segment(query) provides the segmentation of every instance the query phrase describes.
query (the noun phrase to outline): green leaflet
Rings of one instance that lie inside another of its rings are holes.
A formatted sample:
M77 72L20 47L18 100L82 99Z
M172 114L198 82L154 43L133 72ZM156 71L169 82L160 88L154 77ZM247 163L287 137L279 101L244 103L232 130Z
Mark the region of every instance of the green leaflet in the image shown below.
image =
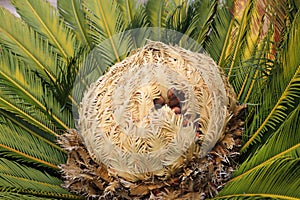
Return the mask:
M70 193L60 187L61 181L59 179L39 170L21 165L15 162L2 158L0 158L0 191L7 191L9 190L19 192L24 194L46 196L55 198L74 198L75 196L70 194Z
M72 0L70 1L58 1L58 8L59 12L66 22L66 24L72 28L76 35L78 40L83 44L90 46L90 39L88 35L88 26L87 26L85 17L83 12L82 5L82 0Z
M36 71L43 75L46 82L51 80L56 81L56 67L58 63L56 56L51 54L52 47L46 43L40 40L34 31L27 25L22 23L22 21L4 9L0 7L0 18L2 19L0 25L0 41L4 48L7 48L18 55L31 66L31 70Z
M215 199L228 199L236 197L242 198L245 197L256 197L260 198L281 199L295 199L300 198L299 188L300 180L300 161L299 157L294 159L287 157L282 157L261 167L244 176L237 181L229 182L225 187Z
M71 113L67 110L61 110L61 105L56 102L53 96L52 91L47 90L43 85L41 80L36 77L33 73L29 71L29 67L23 62L19 60L9 52L3 51L3 55L0 58L0 67L1 65L0 76L1 78L0 85L2 88L2 93L7 95L18 96L16 97L21 98L26 102L30 102L31 106L35 106L36 109L41 111L45 114L47 114L52 121L59 127L64 129L68 129L73 126ZM13 104L13 100L9 102ZM4 95L3 98L6 99Z
M66 161L65 153L50 143L46 140L35 133L31 130L16 123L10 120L4 115L0 115L0 155L7 157L11 157L21 161L31 163L36 165L45 167L57 170L59 168L56 166Z
M232 5L229 7L224 6L226 5L218 5L217 8L214 20L213 20L211 28L211 32L208 37L204 44L204 48L215 61L219 64L223 58L225 52L228 47L227 45L229 41L232 28L233 22L232 16L229 9ZM228 4L233 4L230 0Z
M12 2L16 8L18 13L20 14L23 20L35 30L43 36L56 48L58 53L64 58L70 57L74 55L74 39L73 34L69 28L62 22L56 9L50 6L50 3L45 1L33 0L25 0L23 1L14 1Z
M234 174L235 177L230 181L239 180L237 179L242 178L253 171L266 165L274 161L283 156L289 156L293 158L298 158L297 151L299 154L300 146L300 136L299 138L300 130L298 127L300 122L300 105L298 105L281 125L277 131L270 137L268 139L262 146L253 153L253 155L240 165L238 169ZM285 138L284 140L280 138Z
M287 35L289 39L284 42L282 50L277 54L279 65L272 71L272 78L266 86L265 84L264 95L260 96L259 102L264 102L264 106L258 109L254 116L253 120L246 133L252 137L247 140L242 149L243 152L251 145L260 140L267 131L270 130L274 131L278 127L280 123L284 122L285 118L290 113L289 109L292 109L295 105L295 103L299 102L300 94L299 84L300 78L300 60L296 58L300 56L295 55L294 51L298 48L300 43L296 43L300 40L299 34L296 33L300 26L299 19L300 21L299 10L298 13L293 21L293 23ZM281 60L281 56L285 57L289 54L289 60L287 63L285 59Z

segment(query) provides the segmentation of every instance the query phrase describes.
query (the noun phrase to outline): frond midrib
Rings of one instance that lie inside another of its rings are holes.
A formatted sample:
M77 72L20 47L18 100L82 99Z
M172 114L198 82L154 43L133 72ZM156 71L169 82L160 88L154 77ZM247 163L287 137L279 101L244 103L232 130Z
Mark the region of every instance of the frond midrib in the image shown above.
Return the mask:
M27 96L34 102L46 113L50 114L47 110L47 108L37 99L29 92L25 89L22 86L12 79L2 71L0 71L0 74L6 78L11 83L16 86L19 90L26 94L26 96ZM55 115L52 113L51 112L51 117L53 117L53 119L65 129L67 130L71 128L69 127L63 122Z
M63 49L61 45L53 35L52 33L40 17L32 6L30 2L28 1L27 0L30 9L32 13L33 13L35 17L42 25L43 26L50 37L53 42L54 40L54 42L56 46L63 55L64 58L68 58L66 51Z
M39 121L35 119L19 108L14 105L12 105L12 104L1 97L0 96L0 101L1 101L9 107L12 108L19 113L25 116L37 125L47 132L56 137L58 137L58 134L56 133L51 129Z
M256 166L246 171L245 171L241 174L229 180L228 183L235 181L242 178L246 175L264 166L265 166L271 162L274 161L282 156L284 156L284 155L289 153L298 148L300 148L300 143L297 144L280 153L268 159Z
M104 13L102 4L101 3L98 3L99 7L99 10L101 14L101 17L105 26L105 28L108 34L108 37L110 41L115 55L117 60L117 62L120 62L121 61L118 55L118 53L116 49L116 47L114 43L112 34L108 26L106 18ZM97 1L99 2L99 0Z
M23 152L19 151L15 149L0 143L0 147L1 147L7 150L8 151L13 152L26 158L30 160L31 160L36 163L40 163L44 165L54 169L55 170L59 170L59 167L58 166L41 159L31 156Z
M254 197L271 198L276 199L293 200L298 200L300 199L295 197L283 195L278 194L262 193L238 193L240 194L235 194L222 196L218 196L218 197L212 199L218 200L216 199L224 199L224 198L228 199L234 197Z
M251 137L243 146L240 151L242 152L246 150L246 148L252 144L253 140L255 140L256 136L261 133L261 132L265 127L269 120L276 111L278 107L282 102L285 98L285 97L288 92L290 88L290 87L295 80L297 75L300 73L300 66L297 67L299 68L295 71L294 76L293 76L288 84L282 94L273 108L269 113L267 117L266 117L264 121L257 130Z

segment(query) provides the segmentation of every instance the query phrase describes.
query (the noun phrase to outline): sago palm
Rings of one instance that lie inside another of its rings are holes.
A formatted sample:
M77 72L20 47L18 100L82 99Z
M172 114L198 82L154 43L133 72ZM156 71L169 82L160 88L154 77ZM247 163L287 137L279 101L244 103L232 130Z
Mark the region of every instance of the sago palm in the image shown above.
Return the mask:
M296 53L300 46L300 2L296 0L267 0L241 1L197 0L193 1L175 0L149 0L143 3L137 0L82 0L58 1L57 8L42 0L12 0L20 18L0 7L0 199L80 199L84 198L195 199L212 197L218 199L300 199L300 105L300 56ZM123 151L150 154L143 167L140 159L133 159L125 153L122 161L109 145L111 141ZM131 133L147 133L147 138L133 140L123 133L138 125L140 131L131 131ZM179 142L170 146L171 151L164 157L155 153L156 149L167 149L167 144L172 138ZM183 144L185 151L176 157L174 153L179 144ZM164 167L148 169L149 164ZM159 125L165 128L154 131ZM148 132L155 133L150 138ZM172 100L178 101L172 106Z

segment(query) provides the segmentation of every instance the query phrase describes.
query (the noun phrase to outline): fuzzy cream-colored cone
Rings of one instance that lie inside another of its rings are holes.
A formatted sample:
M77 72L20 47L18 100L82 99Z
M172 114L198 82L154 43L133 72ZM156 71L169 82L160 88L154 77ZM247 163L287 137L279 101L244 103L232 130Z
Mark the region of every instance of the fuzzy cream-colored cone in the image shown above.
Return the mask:
M73 192L90 197L105 199L201 199L214 196L230 178L231 174L235 168L233 160L237 157L241 141L242 128L243 124L242 117L244 106L236 104L235 95L227 80L211 58L205 55L157 42L151 42L146 46L114 66L88 89L83 98L79 112L78 130L70 130L60 138L60 143L69 152L67 164L61 165L62 172L65 179L64 187Z

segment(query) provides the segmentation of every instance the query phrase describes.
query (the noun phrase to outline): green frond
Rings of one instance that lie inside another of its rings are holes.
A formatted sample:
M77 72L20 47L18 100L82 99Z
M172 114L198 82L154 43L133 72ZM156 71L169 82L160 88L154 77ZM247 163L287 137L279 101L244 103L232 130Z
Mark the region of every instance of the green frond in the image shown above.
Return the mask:
M171 12L169 11L165 11L165 0L148 0L146 4L146 10L148 18L149 23L150 21L150 26L153 27L165 27L166 21L166 17L165 12Z
M138 6L137 11L134 16L133 20L130 27L127 27L127 29L130 29L144 27L148 27L150 26L150 22L148 22L147 18L147 14L145 6L142 4Z
M54 46L58 53L65 59L74 55L74 37L72 31L64 23L60 18L58 11L50 5L50 3L46 1L36 0L29 0L19 1L13 0L12 2L16 8L18 13L26 23L32 27L35 31L39 33Z
M0 191L0 198L3 200L14 200L18 199L27 200L54 200L53 198L49 198L38 196L26 195L15 192Z
M23 194L44 196L45 197L50 197L64 199L62 198L69 199L76 198L76 196L71 194L62 188L60 185L62 182L61 180L42 171L32 168L24 166L12 161L2 158L0 158L0 191L11 192L17 192Z
M16 54L26 62L30 68L31 71L34 71L39 74L44 81L49 83L52 82L57 82L57 78L58 74L57 65L63 68L67 63L62 62L58 55L52 52L54 51L52 46L46 41L40 39L37 33L19 19L1 7L0 8L0 15L1 19L0 28L0 42L3 46L5 48L9 49ZM72 96L67 97L72 101Z
M192 12L189 12L192 14L192 18L189 23L189 25L186 32L188 33L191 32L191 37L195 39L200 45L204 44L211 30L211 26L216 13L216 9L218 4L217 0L212 1L210 0L203 0L201 1L196 1L189 7L192 7Z
M299 154L300 146L300 131L299 127L300 121L300 104L295 110L292 111L292 112L273 135L262 145L254 152L253 152L251 157L250 157L241 164L238 169L234 174L234 178L231 181L237 180L245 176L260 167L265 166L277 159L283 156L287 157L288 156L294 158L298 158Z
M282 50L282 58L283 68L282 66L283 72L283 77L290 77L290 70L300 65L300 57L298 53L298 52L300 45L300 10L298 10L292 23L288 30L288 34L286 35L286 39L283 45Z
M227 46L228 43L231 38L230 36L232 31L234 20L232 17L230 8L232 7L232 1L228 1L228 5L218 4L214 20L213 20L211 28L211 32L208 37L204 45L205 50L206 50L213 59L220 65L221 62L225 53Z
M266 81L272 77L268 77L276 66L276 49L278 46L278 42L283 36L283 34L279 35L279 33L283 31L284 16L286 16L286 12L283 1L264 1L266 2L259 1L255 1L251 12L249 9L250 17L245 21L250 25L245 27L245 35L242 39L245 43L240 50L244 52L237 61L236 65L231 64L229 71L231 75L230 79L232 84L236 89L238 99L242 102L248 102L250 99L250 103L255 104L259 103L257 98L261 95L256 92L259 91L263 92ZM242 19L243 22L244 15Z
M122 12L123 16L124 26L126 27L130 27L135 19L134 19L138 11L138 7L140 6L137 0L117 0L119 6Z
M105 0L91 1L93 0L87 1L89 0L83 2L88 20L89 25L91 28L90 33L92 40L95 45L99 45L98 49L102 50L103 55L102 55L105 62L104 65L107 64L110 66L116 62L119 62L128 54L124 55L120 52L124 52L124 46L126 49L130 49L132 45L131 39L129 34L122 34L125 29L126 27L124 26L122 12L116 1ZM114 36L119 33L121 33L119 36Z
M300 43L296 43L300 40L299 34L296 33L300 26L300 17L298 13L295 18L287 35L289 39L285 41L284 48L277 54L287 57L289 56L289 59L284 59L281 61L279 56L278 62L283 64L279 66L273 70L272 74L272 78L270 82L265 85L264 95L260 97L259 102L264 102L264 106L259 106L256 111L251 124L247 130L246 135L250 137L243 146L241 150L244 151L252 144L258 141L260 141L264 134L269 130L276 130L280 123L284 122L286 117L290 113L289 109L294 107L295 103L299 102L300 94L300 60L294 51L297 51Z
M88 19L88 23L91 28L89 33L91 36L94 44L98 45L104 40L108 38L112 38L114 34L124 31L124 26L121 22L123 17L120 9L115 1L103 0L91 1L93 0L87 0L82 2L85 9L85 13ZM117 47L115 43L111 40L111 45L114 52L117 52ZM115 53L117 58L118 58L117 53Z
M72 28L76 35L77 40L79 40L82 44L90 46L90 39L88 35L88 28L84 14L81 3L82 3L82 0L72 0L70 1L59 1L58 0L57 5L59 12L64 19L67 25Z
M64 129L69 129L73 127L72 114L67 110L61 110L61 106L55 100L51 90L46 90L43 85L40 79L37 78L33 73L29 71L27 66L22 62L20 61L8 51L3 50L2 54L0 57L0 78L0 86L4 87L3 91L10 91L9 94L16 94L19 99L20 97L23 101L28 102L37 109L48 115L49 119L51 119L59 128Z
M52 48L46 42L40 41L37 35L28 25L24 24L21 20L10 13L4 9L5 8L0 7L0 16L1 20L0 27L0 41L3 47L10 49L14 53L18 55L27 63L31 66L31 71L36 71L43 75L44 81L49 81L49 79L56 81L56 71L55 66L57 66L56 57L50 53Z
M51 135L57 137L58 135L55 130L55 128L52 122L48 120L47 115L40 111L35 109L35 107L29 104L28 103L24 104L23 100L19 98L15 95L11 95L7 94L11 91L7 90L6 93L3 88L1 88L0 93L0 108L6 111L13 113L27 122L37 127Z
M226 184L225 188L219 193L218 197L213 199L229 199L237 197L251 197L275 199L299 199L300 197L299 189L300 181L300 164L299 153L297 158L281 157L269 163L254 170L250 173L242 177L237 180Z
M259 103L259 99L262 94L263 96L264 88L266 83L269 79L269 75L275 64L274 57L275 55L272 54L273 43L272 39L274 38L272 36L274 32L271 27L268 32L263 38L254 45L253 50L249 59L242 62L240 67L244 69L241 75L238 75L236 78L242 85L237 96L240 101L246 103L253 103L251 104Z
M22 127L8 119L7 119L5 115L0 115L0 153L2 156L14 158L22 162L26 162L41 166L58 170L57 165L64 163L66 159L66 155L62 151L55 148L45 141L45 139L34 133L34 134Z
M66 110L62 111L60 105L53 96L52 92L44 88L40 80L31 72L26 70L27 67L22 62L18 62L11 54L3 52L3 54L0 58L0 64L1 68L0 75L1 79L0 84L1 89L0 92L0 108L13 113L24 120L53 136L57 136L58 132L57 129L68 129L73 126L73 121L71 113Z
M166 23L165 27L179 32L186 33L186 35L190 35L191 34L187 31L186 31L189 24L190 19L191 20L193 13L188 11L192 11L193 10L188 8L190 8L188 2L179 0L180 1L171 0L173 1L167 1L167 3L165 5L165 12L167 13L165 18Z
M5 119L9 120L14 124L32 135L39 138L41 140L46 143L50 146L59 151L66 153L64 149L54 142L58 139L47 133L40 130L36 127L32 126L19 118L12 113L2 110L0 110L0 115L4 117Z
M294 73L294 76L293 76L288 84L287 84L285 89L273 108L269 111L267 116L265 117L263 122L261 123L259 127L251 137L245 144L242 148L241 151L245 151L249 146L253 142L259 140L263 133L265 133L268 129L272 129L275 130L278 125L284 121L285 121L287 114L288 108L294 104L295 103L295 99L300 98L300 67L299 65L297 69ZM267 91L269 96L267 97L272 98L272 91Z
M232 36L231 40L223 61L219 62L222 67L226 67L226 74L228 77L236 92L239 92L241 87L242 87L242 83L240 77L246 75L243 70L240 66L241 61L248 59L250 57L252 50L252 45L255 44L256 36L251 29L251 21L255 19L257 14L257 1L248 1L247 5L240 21L236 19L234 29L231 31L237 31L237 33Z

